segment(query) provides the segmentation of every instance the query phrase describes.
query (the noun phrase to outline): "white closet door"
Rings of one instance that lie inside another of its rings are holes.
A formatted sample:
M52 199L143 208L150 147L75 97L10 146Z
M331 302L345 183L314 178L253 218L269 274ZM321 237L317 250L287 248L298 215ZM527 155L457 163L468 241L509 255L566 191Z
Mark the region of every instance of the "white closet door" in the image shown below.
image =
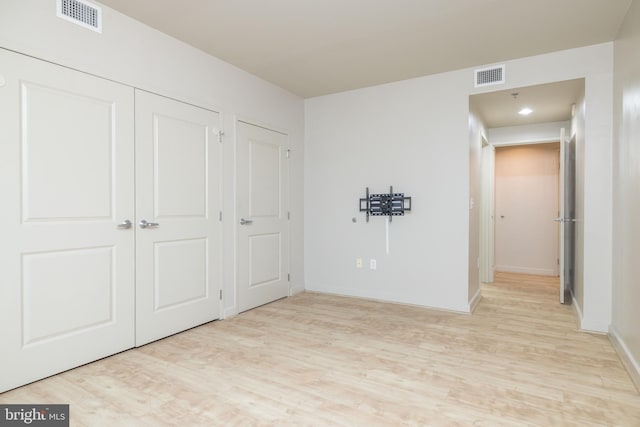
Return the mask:
M288 186L287 136L278 132L238 121L237 130L237 209L240 217L237 236L238 294L239 311L244 311L287 296L289 291L288 274L289 257Z
M2 342L0 354L0 392L106 356L134 346L134 228L118 227L127 220L133 221L134 207L133 90L128 87L0 49L0 200L0 335Z
M218 219L220 207L220 162L221 145L218 141L219 114L214 112L142 91L136 91L136 343L139 346L212 320L219 319L220 306L219 295L221 275L220 249L221 243L221 224ZM142 220L152 224L144 226Z

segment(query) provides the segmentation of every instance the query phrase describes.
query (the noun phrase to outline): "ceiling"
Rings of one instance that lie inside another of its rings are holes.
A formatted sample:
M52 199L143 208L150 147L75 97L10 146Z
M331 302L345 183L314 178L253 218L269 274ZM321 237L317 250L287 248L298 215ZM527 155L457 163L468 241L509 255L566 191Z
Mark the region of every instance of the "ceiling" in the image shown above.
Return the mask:
M492 92L470 96L470 103L474 110L480 116L486 128L494 128L571 120L572 105L577 103L580 98L584 93L584 79L572 80ZM534 110L529 116L518 115L518 111L526 107Z
M314 0L100 0L99 2L305 98L432 74L614 40L632 0Z

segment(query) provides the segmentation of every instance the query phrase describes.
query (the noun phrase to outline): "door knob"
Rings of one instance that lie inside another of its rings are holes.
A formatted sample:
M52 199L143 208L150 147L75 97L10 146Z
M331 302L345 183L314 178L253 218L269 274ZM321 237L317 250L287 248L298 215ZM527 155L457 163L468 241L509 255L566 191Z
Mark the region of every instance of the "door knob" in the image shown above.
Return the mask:
M240 224L243 225L248 225L252 224L253 221L252 220L248 220L243 218L240 219Z
M144 219L140 221L139 225L141 229L154 228L158 227L159 225L159 223L148 222Z
M122 229L129 229L132 227L132 223L129 219L125 220L121 223L117 225L117 228Z

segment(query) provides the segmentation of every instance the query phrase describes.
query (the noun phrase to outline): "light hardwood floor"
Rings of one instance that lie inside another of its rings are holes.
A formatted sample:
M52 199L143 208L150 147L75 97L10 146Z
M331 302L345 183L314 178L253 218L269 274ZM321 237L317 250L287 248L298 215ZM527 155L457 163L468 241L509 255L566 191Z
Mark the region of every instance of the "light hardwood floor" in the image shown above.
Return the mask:
M483 285L481 302L473 316L308 292L249 311L231 319L208 324L146 346L111 357L0 395L0 403L70 403L72 425L95 426L211 426L298 425L373 426L384 425L459 426L640 426L640 398L606 336L578 332L571 307L557 304L558 283L556 279L500 273L493 285Z

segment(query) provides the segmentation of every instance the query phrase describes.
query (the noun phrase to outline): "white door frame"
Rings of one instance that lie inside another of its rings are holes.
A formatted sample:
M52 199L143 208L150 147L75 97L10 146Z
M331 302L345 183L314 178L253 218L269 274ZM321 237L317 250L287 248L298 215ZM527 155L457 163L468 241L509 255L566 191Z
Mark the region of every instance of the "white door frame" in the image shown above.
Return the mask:
M549 138L521 141L495 143L493 144L489 141L487 145L484 145L485 140L483 136L482 169L481 195L482 205L480 224L480 281L486 283L491 283L494 279L495 255L495 177L495 148L499 147L540 144L558 142L558 138ZM488 178L485 173L490 175Z
M489 144L486 138L482 136L481 191L480 233L480 281L484 283L492 283L494 279L495 253L494 249L495 239L494 231L495 225L494 219L495 195L495 188L494 184L495 178L495 147Z

